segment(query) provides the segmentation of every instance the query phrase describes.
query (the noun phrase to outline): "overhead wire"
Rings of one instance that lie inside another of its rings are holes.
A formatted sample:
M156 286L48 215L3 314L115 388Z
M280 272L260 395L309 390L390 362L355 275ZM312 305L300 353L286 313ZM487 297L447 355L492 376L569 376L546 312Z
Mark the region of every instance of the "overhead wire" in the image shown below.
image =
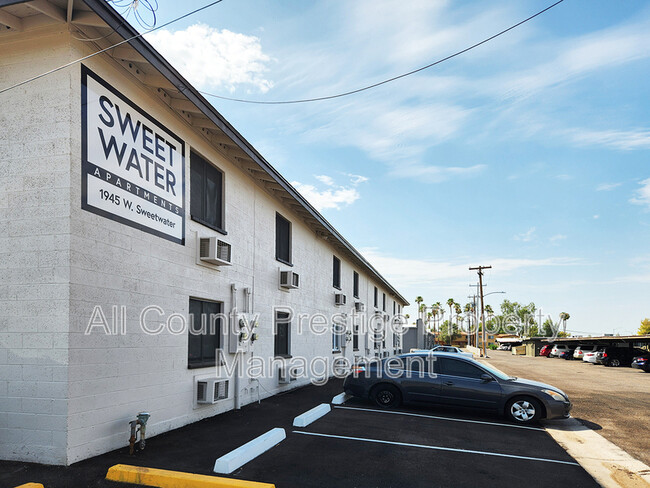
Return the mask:
M521 21L489 37L466 48L424 66L396 76L356 89L333 95L293 100L273 101L253 100L227 97L218 95L203 91L199 91L204 95L228 101L251 104L271 105L294 104L305 103L328 100L344 97L363 92L415 74L428 69L458 56L476 48L516 28L546 12L564 1L560 0Z
M165 23L123 40L110 46L83 57L77 59L47 71L23 81L2 89L0 89L0 94L1 94L49 75L86 60L122 45L147 34L163 28L188 17L215 5L222 2L224 0L216 0L208 4L171 20Z

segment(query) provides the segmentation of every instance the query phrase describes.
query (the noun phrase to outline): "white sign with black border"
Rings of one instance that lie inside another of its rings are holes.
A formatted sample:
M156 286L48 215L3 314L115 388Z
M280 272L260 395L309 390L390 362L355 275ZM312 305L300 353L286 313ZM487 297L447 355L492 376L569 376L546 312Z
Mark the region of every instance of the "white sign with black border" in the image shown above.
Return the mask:
M185 186L184 163L185 148L182 140L88 68L82 65L82 208L94 213L177 243L184 245L185 229Z

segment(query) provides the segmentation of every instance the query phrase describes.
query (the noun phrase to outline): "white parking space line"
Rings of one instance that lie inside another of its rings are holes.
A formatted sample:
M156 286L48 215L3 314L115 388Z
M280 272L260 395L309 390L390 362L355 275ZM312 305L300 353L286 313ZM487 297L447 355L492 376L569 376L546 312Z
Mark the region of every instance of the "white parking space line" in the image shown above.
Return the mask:
M388 441L373 439L317 433L302 431L292 431L293 433L305 435L357 441L406 447L411 447L434 450L491 456L542 462L570 465L579 467L580 465L575 462L550 459L533 457L505 454L483 451L441 447L392 441Z
M458 422L481 424L494 426L498 426L531 430L540 431L546 431L543 428L524 426L502 423L489 422L465 419L460 419L445 417L404 412L384 410L371 409L352 407L336 406L333 408L341 409L354 410L379 413L418 417Z

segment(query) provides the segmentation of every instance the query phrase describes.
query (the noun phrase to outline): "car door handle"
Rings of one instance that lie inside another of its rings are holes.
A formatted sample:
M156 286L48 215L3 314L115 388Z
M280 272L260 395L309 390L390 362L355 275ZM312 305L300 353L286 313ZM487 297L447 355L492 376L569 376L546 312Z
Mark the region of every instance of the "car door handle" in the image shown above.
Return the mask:
M446 381L444 384L447 386L452 386L454 384L453 381Z

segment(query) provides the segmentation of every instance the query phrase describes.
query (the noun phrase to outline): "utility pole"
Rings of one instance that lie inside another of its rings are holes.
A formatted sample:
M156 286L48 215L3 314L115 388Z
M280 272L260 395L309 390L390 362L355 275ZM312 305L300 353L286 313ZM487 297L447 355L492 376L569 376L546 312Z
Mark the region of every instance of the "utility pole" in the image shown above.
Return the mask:
M482 336L482 342L483 357L487 357L486 348L486 330L485 323L484 302L483 287L482 278L484 269L491 269L491 266L479 266L477 267L470 267L469 270L477 270L479 278L479 286L481 302L481 314Z

